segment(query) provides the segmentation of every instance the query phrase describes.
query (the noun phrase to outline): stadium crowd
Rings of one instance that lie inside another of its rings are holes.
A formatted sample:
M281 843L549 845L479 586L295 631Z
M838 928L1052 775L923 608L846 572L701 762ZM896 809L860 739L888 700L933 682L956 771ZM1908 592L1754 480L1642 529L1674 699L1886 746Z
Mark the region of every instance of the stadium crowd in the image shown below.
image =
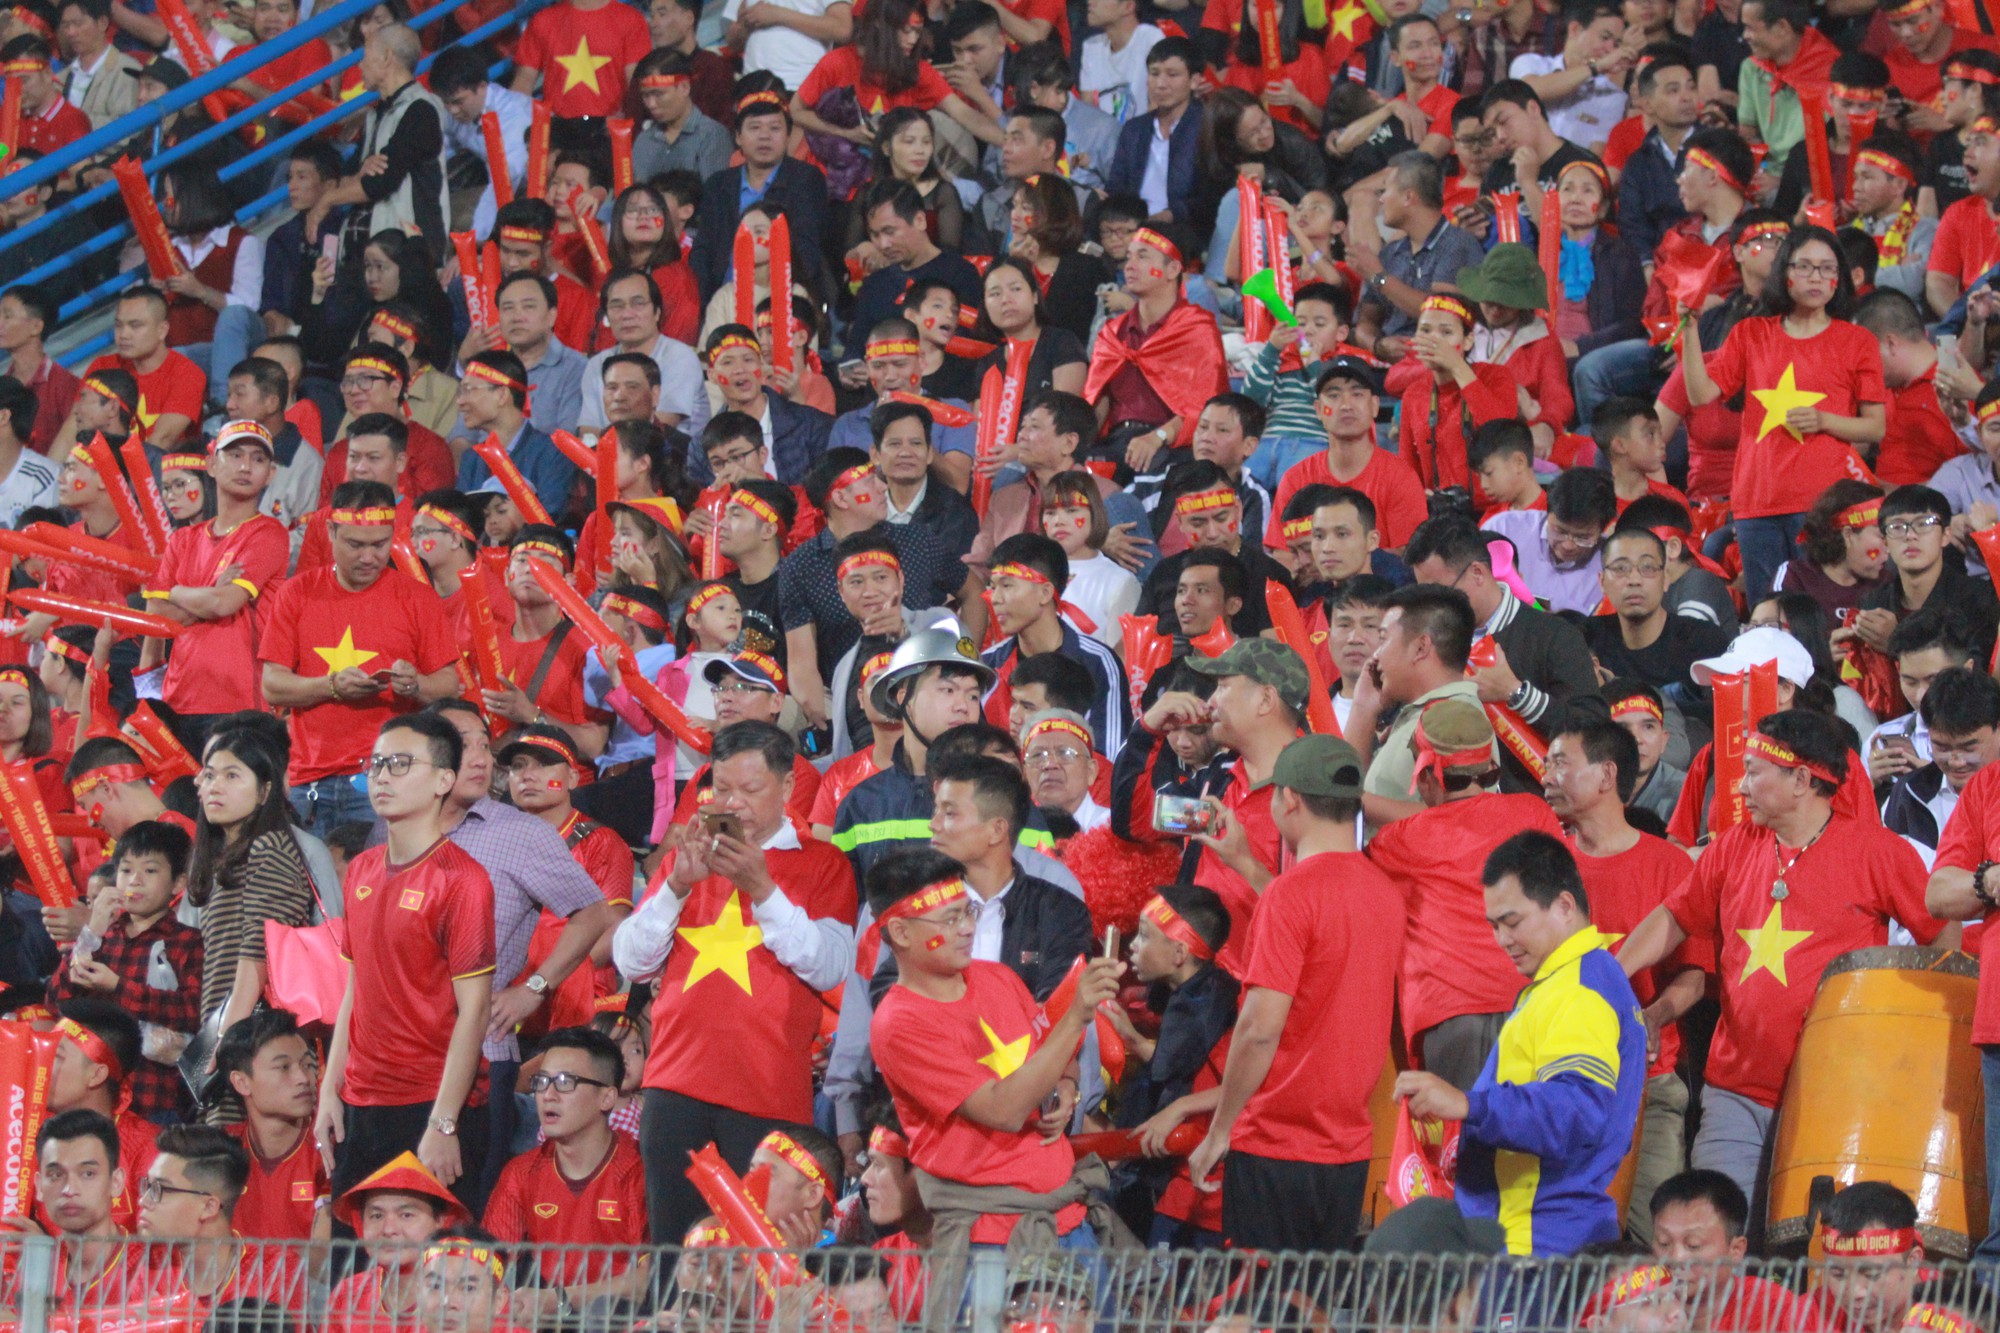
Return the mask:
M1854 1179L1790 1231L1774 1168L1819 984L1887 944L1972 952L2000 887L2000 598L2000 38L1981 0L1206 0L554 0L479 43L458 38L515 10L471 0L432 23L387 0L205 98L181 89L312 17L296 0L13 0L0 14L0 551L10 561L0 663L0 1080L38 1087L32 1157L0 1226L67 1237L59 1309L173 1299L305 1310L304 1252L259 1245L355 1236L372 1262L336 1276L323 1319L362 1328L550 1328L651 1311L666 1284L726 1324L770 1298L741 1276L707 1281L685 1256L747 1237L713 1192L743 1174L777 1241L850 1322L950 1321L971 1246L1045 1264L1019 1327L1090 1327L1092 1249L1620 1255L1615 1281L1554 1321L1612 1328L1975 1330L1983 1319L1927 1285L1938 1258L2000 1257L2000 1233L1969 1186L1956 1230L1918 1179ZM1971 1101L2000 1088L2000 983L1978 980L1958 1017ZM133 185L141 165L357 50L359 63ZM1831 1267L1811 1292L1730 1267L1810 1240ZM2000 1171L2000 1126L1937 1089L1973 1174ZM508 1262L518 1246L688 1246L668 1285L644 1251ZM247 165L254 147L361 93L361 112ZM130 222L129 243L72 255L78 234Z

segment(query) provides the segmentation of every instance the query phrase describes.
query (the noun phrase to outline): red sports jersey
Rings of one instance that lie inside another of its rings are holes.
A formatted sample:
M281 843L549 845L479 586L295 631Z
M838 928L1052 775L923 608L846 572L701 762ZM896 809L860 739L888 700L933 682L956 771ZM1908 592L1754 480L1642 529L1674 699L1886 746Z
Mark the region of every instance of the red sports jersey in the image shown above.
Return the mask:
M294 563L294 573L299 574L332 566L332 551L329 524L331 504L323 504L321 508L307 515L297 557ZM396 538L408 541L415 511L411 500L399 493L393 530Z
M243 1144L250 1163L249 1180L232 1216L232 1225L240 1234L258 1239L299 1240L310 1238L317 1213L330 1203L330 1182L310 1126L305 1127L289 1152L278 1158L267 1158L253 1141L247 1120L227 1128Z
M271 603L258 648L259 661L275 663L305 678L324 678L350 666L369 672L387 671L398 659L412 662L420 673L429 674L452 664L459 653L434 591L391 567L364 591L353 592L341 585L331 566L288 579ZM375 697L352 703L332 700L292 711L288 722L293 748L287 780L293 785L360 771L384 722L419 705L385 688Z
M515 624L497 635L502 664L507 677L530 696L553 722L569 725L608 721L610 713L587 706L583 691L583 667L590 645L587 636L572 628L555 644L553 634L525 640L514 637L519 628L518 619Z
M1941 834L1934 864L1936 868L1950 867L1971 872L1988 859L2000 859L2000 812L2000 765L1990 765L1979 770L1967 784ZM2000 1045L2000 965L1982 969L1970 1040L1977 1046Z
M1910 104L1931 103L1942 89L1942 68L1952 55L1965 50L2000 51L1994 38L1978 31L1953 25L1950 47L1935 62L1919 60L1902 41L1892 39L1879 53L1888 67L1890 85ZM1927 34L1922 40L1927 44L1930 39Z
M407 1311L391 1313L383 1309L382 1267L372 1267L344 1279L334 1288L329 1299L324 1327L327 1333L401 1333L419 1326L414 1301ZM404 1276L404 1289L414 1293L418 1284L415 1275Z
M140 590L138 579L85 566L79 562L50 563L44 582L45 589L51 592L119 605L125 604L129 598ZM141 534L122 524L98 538L144 555L149 554ZM80 535L92 536L80 521L69 526Z
M1281 1160L1336 1164L1367 1160L1373 1147L1370 1095L1388 1061L1392 1012L1406 912L1396 884L1359 853L1322 853L1299 863L1270 882L1258 907L1255 946L1244 986L1285 994L1294 1001L1270 1069L1232 1130L1231 1148Z
M1749 822L1719 834L1666 904L1684 931L1719 955L1721 1015L1705 1072L1709 1083L1773 1108L1777 1105L1807 1012L1825 967L1843 953L1886 944L1888 922L1893 917L1926 943L1943 928L1924 907L1926 868L1907 842L1877 825L1835 815L1818 840L1800 852L1783 875L1788 890L1782 901L1773 896L1781 865L1774 833Z
M1409 1040L1449 1018L1471 1014L1505 1014L1526 982L1497 942L1486 919L1481 871L1488 855L1503 841L1522 831L1537 830L1561 838L1561 826L1539 796L1487 794L1434 807L1386 826L1368 844L1367 855L1401 890L1408 915L1401 972L1402 1022Z
M1584 883L1592 920L1613 950L1690 875L1693 863L1685 851L1664 839L1642 832L1636 845L1611 857L1588 856L1572 848ZM1713 971L1713 957L1692 938L1664 962L1630 979L1641 1006L1652 1003L1665 983L1690 965ZM1682 1045L1677 1022L1661 1029L1659 1055L1648 1070L1649 1077L1673 1070Z
M1230 976L1242 977L1251 960L1253 938L1252 923L1260 895L1211 849L1205 847L1195 869L1194 882L1219 894L1230 917L1230 934L1216 961ZM1243 831L1253 854L1263 865L1275 871L1285 869L1287 853L1271 815L1272 786L1253 787L1240 760L1233 766L1231 780L1219 800Z
M821 1029L821 998L763 945L763 934L737 887L715 874L693 886L681 909L677 934L658 982L652 1013L652 1043L644 1074L644 1086L676 1092L759 1117L795 1123L812 1121L811 1044ZM811 917L855 924L856 891L848 858L829 844L801 833L799 848L766 851L769 874L790 901ZM659 891L675 862L671 855L662 864L647 893Z
M503 1242L570 1247L637 1246L648 1244L644 1167L636 1143L625 1134L612 1133L610 1151L587 1177L575 1181L562 1174L554 1145L546 1142L512 1159L503 1169L486 1206L483 1223ZM543 1251L539 1268L544 1283L571 1287L616 1276L629 1266L629 1259L576 1249Z
M807 107L816 107L824 95L835 90L851 91L858 100L864 116L878 117L888 110L906 107L929 111L954 94L943 77L929 61L918 60L915 81L909 88L893 92L866 77L858 49L851 44L833 47L799 85L798 96Z
M834 762L823 772L810 814L811 826L832 828L838 806L848 792L881 769L874 757L873 745Z
M1806 406L1841 416L1858 416L1862 403L1887 404L1880 349L1872 333L1840 319L1808 341L1788 336L1778 316L1752 316L1735 325L1719 350L1704 359L1709 375L1726 400L1743 391L1745 405L1733 477L1732 506L1737 517L1760 517L1804 512L1834 482L1849 476L1866 479L1866 472L1849 444L1823 431L1799 439L1784 424L1787 410Z
M263 701L255 652L257 636L256 610L263 597L283 581L290 559L289 533L276 519L259 514L219 537L212 521L172 531L159 570L150 588L163 596L175 586L215 587L226 569L234 565L240 571L228 581L247 590L252 600L234 615L219 620L198 620L182 627L167 665L163 688L164 700L181 714L210 714L262 709Z
M1316 484L1352 487L1367 496L1376 508L1380 544L1387 548L1402 548L1418 525L1427 519L1428 510L1422 482L1412 472L1385 452L1371 447L1368 461L1360 473L1345 482L1333 476L1326 452L1317 453L1290 467L1280 479L1264 536L1265 545L1274 550L1285 550L1282 516L1294 496L1306 486Z
M220 1288L207 1297L193 1296L187 1290L184 1258L177 1255L158 1255L152 1279L153 1300L192 1300L193 1308L204 1312L242 1302L256 1302L295 1313L304 1311L310 1279L300 1247L258 1244L237 1225L231 1226L236 1239L245 1242Z
M1301 41L1298 47L1298 59L1282 65L1279 78L1290 81L1316 108L1323 104L1332 88L1323 50L1319 45ZM1223 78L1224 85L1261 97L1268 83L1262 65L1246 65L1239 60L1236 45L1232 43ZM1266 105L1273 118L1305 133L1317 135L1317 127L1300 111L1290 105ZM1451 102L1455 102L1457 96L1441 88Z
M1905 386L1890 390L1885 433L1877 453L1874 469L1884 487L1927 483L1943 464L1964 452L1964 447L1940 403L1936 387L1936 362L1919 377Z
M649 53L653 46L646 21L634 7L612 1L588 10L567 2L542 10L531 19L514 54L516 64L543 73L541 101L553 117L603 117L621 114L628 69Z
M64 97L57 96L41 113L31 115L24 112L20 118L21 146L45 155L56 151L92 133L92 125L87 115Z
M911 1163L944 1180L977 1186L1007 1186L1042 1194L1055 1190L1069 1180L1075 1160L1066 1142L1044 1143L1032 1124L1013 1132L986 1128L957 1113L965 1101L984 1086L1017 1072L1047 1035L1043 1015L1022 981L1003 964L973 961L964 974L964 995L951 1003L930 999L899 983L889 988L871 1021L871 1052L890 1090L910 1148ZM974 1226L974 1241L992 1240L992 1227L982 1234L982 1223L1000 1223L998 1239L1004 1241L1014 1219L989 1216ZM1080 1204L1057 1214L1060 1227L1066 1213L1081 1214Z
M491 973L495 965L493 889L488 874L468 852L442 838L414 862L401 868L388 865L386 845L366 849L351 861L345 879L346 956L353 964L354 1001L343 1095L348 1104L403 1107L432 1100L441 1077L457 1012L452 982Z
M130 360L115 354L102 355L90 363L86 374L115 367L134 375L140 391L137 419L149 431L162 414L181 415L194 424L201 420L207 380L198 366L179 352L169 350L161 364L150 372L140 372Z

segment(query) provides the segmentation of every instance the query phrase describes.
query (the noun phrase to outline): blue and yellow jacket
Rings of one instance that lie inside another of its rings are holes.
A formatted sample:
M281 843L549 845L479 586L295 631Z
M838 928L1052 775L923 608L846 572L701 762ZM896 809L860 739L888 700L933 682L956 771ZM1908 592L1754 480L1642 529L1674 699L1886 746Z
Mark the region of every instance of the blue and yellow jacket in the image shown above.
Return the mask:
M1645 1030L1637 1000L1621 968L1595 927L1586 927L1553 951L1520 995L1474 1088L1459 1150L1455 1192L1465 1215L1497 1218L1506 1232L1510 1254L1567 1256L1590 1244L1617 1240L1620 1230L1617 1209L1607 1190L1633 1140L1647 1071Z

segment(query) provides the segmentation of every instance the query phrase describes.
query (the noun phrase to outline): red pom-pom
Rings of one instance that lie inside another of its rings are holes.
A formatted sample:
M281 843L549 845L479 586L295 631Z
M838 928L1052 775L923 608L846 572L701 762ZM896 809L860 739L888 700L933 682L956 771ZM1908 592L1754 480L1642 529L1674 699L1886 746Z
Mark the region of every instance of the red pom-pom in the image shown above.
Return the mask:
M1092 915L1094 932L1101 937L1106 928L1114 925L1127 940L1136 930L1139 912L1160 886L1175 881L1181 854L1179 846L1168 843L1135 843L1119 838L1107 825L1069 839L1061 848L1061 860L1080 880Z

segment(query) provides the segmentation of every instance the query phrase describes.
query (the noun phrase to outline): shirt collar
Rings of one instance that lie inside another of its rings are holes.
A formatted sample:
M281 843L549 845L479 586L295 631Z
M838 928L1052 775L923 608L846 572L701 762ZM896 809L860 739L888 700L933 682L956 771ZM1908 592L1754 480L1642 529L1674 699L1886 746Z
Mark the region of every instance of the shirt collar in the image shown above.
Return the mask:
M1509 625L1517 613L1520 603L1509 588L1502 585L1499 590L1503 599L1491 618L1479 628L1478 637L1491 637Z
M1539 983L1591 950L1605 947L1604 938L1593 925L1586 925L1561 944L1545 959L1535 975L1534 981Z
M802 850L802 844L798 832L791 819L788 817L783 820L775 833L761 845L764 851L787 850Z
M1003 902L1014 884L1018 879L1018 874L1012 878L996 893L990 898L984 898L968 879L966 885L968 896L979 905L982 910Z
M927 497L928 487L928 475L921 482L913 500L907 509L899 509L896 505L892 494L889 495L888 504L891 515L899 514L914 515Z

